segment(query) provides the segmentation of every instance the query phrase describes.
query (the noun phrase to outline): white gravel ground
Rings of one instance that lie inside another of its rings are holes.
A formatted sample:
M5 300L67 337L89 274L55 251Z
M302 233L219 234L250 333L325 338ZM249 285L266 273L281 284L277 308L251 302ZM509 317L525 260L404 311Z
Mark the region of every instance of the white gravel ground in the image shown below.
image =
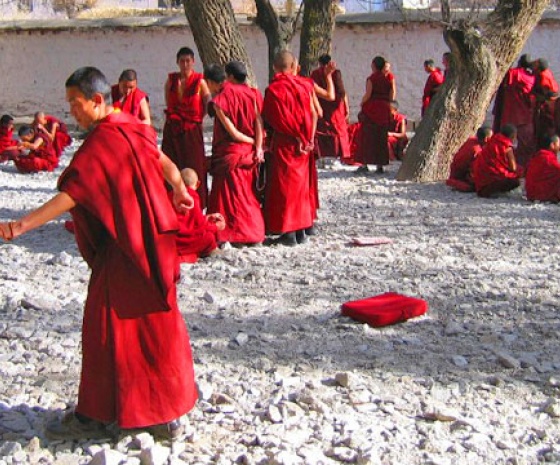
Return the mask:
M80 366L80 330L82 309L89 273L77 250L73 237L63 229L63 218L0 247L0 464L187 464L319 464L344 463L412 465L419 464L512 464L560 463L560 369L559 206L527 203L520 190L492 200L450 191L442 184L398 183L393 179L398 166L392 165L385 175L356 175L351 168L335 164L320 171L321 208L318 235L307 244L289 248L279 246L225 250L222 256L183 267L179 291L181 308L190 331L202 400L184 420L188 433L175 444L154 444L146 435L122 437L118 443L46 441L42 424L75 400ZM339 315L341 303L386 292L393 291L426 299L431 307L425 316L391 327L376 330ZM11 165L0 165L0 220L14 219L53 196L59 172L19 175ZM389 236L395 244L360 248L348 245L352 236Z

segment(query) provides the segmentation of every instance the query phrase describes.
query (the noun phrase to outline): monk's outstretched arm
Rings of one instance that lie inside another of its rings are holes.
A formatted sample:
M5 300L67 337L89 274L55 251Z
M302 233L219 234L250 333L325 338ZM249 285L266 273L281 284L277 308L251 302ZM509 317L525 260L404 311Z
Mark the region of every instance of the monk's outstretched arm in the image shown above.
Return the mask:
M194 204L194 200L189 194L183 181L180 172L175 164L163 151L159 150L160 154L159 159L162 167L163 175L166 180L173 188L173 200L175 207L178 211L183 213L187 210L193 208Z
M76 206L75 202L66 192L61 192L40 207L21 218L17 220L6 223L0 223L0 237L5 240L11 240L52 220Z

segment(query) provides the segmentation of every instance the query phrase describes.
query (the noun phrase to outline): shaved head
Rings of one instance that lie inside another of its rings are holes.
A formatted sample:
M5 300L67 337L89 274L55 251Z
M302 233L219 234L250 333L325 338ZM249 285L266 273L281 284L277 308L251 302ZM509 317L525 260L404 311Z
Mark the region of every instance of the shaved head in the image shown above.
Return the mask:
M281 72L287 72L292 70L294 65L294 60L295 62L294 56L289 50L283 50L276 54L273 65L276 71Z
M182 178L185 185L193 189L196 189L199 180L196 171L190 168L185 168L180 172Z

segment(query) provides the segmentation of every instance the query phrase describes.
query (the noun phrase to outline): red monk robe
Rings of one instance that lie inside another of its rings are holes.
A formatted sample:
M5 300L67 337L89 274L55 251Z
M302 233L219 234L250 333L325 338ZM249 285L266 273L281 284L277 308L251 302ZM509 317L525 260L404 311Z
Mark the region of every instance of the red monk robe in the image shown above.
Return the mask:
M219 213L224 217L226 225L224 230L218 232L218 241L242 244L254 244L263 242L265 237L264 220L260 204L255 191L258 171L258 167L255 156L255 145L234 141L217 116L215 116L210 172L212 176L212 188L209 196L208 213ZM258 102L256 98L256 91L245 84L225 82L220 93L213 97L212 105L220 110L243 135L256 139L257 115Z
M551 150L541 149L532 157L527 166L525 178L525 184L527 199L533 201L560 202L560 164L558 161L557 154Z
M310 160L311 154L308 148L312 143L313 133L312 98L307 87L303 86L297 77L286 73L277 73L265 93L263 111L263 118L273 130L270 147L270 157L267 164L267 181L265 194L264 213L266 229L268 233L284 233L302 230L312 226L314 213L310 195Z
M454 189L464 192L475 192L475 186L472 176L473 162L482 149L482 147L477 137L475 136L469 138L460 148L453 158L450 169L450 174L446 184Z
M11 159L14 153L17 153L16 147L18 142L13 139L13 125L8 126L0 126L0 163Z
M203 209L206 207L208 191L207 184L207 174L202 125L205 112L201 86L203 75L199 73L193 72L186 79L185 85L181 86L181 76L179 72L169 73L166 116L166 120L163 131L162 151L171 158L180 170L187 167L194 169L200 181L198 191Z
M345 100L346 94L340 70L335 70L332 75L335 93L335 101L328 101L324 99L319 99L320 104L323 111L323 116L317 121L317 138L319 154L321 156L337 157L343 159L350 159L350 145L348 133L347 116ZM327 82L325 74L325 66L322 66L311 72L311 77L315 83L323 89L327 89Z
M444 75L440 68L434 68L429 74L424 87L422 99L421 115L423 116L429 105L433 97L436 93L438 89L443 83L445 79Z
M406 116L395 111L391 114L391 118L388 135L388 147L390 160L402 160L404 155L404 149L408 143L408 139L406 135Z
M141 103L145 98L148 103L149 101L148 94L137 87L127 95L123 95L118 84L114 84L111 88L112 106L124 112L140 118L141 114Z
M18 172L25 174L45 171L52 172L58 165L58 158L55 152L51 139L45 132L35 128L33 138L30 142L35 145L40 140L41 144L38 148L29 150L29 154L21 154L13 156L13 160Z
M493 128L496 133L506 124L513 124L517 129L518 146L515 151L517 161L522 167L526 164L530 156L534 153L536 144L534 124L534 116L535 100L532 92L535 82L535 77L526 69L522 67L518 67L508 70L497 92L493 111L494 117L494 121Z
M59 179L59 190L68 194L78 204L71 211L75 227L76 240L81 253L92 270L82 327L82 372L76 412L104 423L117 422L121 428L137 428L169 422L188 412L194 405L197 398L189 338L182 316L177 306L175 285L178 274L175 234L178 228L177 219L166 193L154 130L130 115L119 112L110 114L91 131Z
M66 124L60 120L50 115L45 115L46 121L45 128L50 135L54 132L53 147L57 156L59 158L65 148L69 146L72 142L72 138L69 134Z
M194 207L183 213L177 213L177 217L179 224L179 230L176 237L177 251L179 259L182 263L196 263L198 258L208 256L211 252L217 248L217 234L218 230L216 224L208 221L207 217L203 214L198 193L194 190L187 186L187 190L193 199L194 203ZM168 194L171 202L173 198L173 193L171 190Z
M359 118L362 123L361 139L357 146L356 161L365 164L374 164L380 166L389 164L388 136L388 132L391 119L390 102L394 83L394 77L392 73L385 73L379 70L373 72L368 78L371 84L371 94L369 99L363 103Z
M473 166L473 178L477 194L482 197L488 197L495 194L511 190L519 186L518 173L511 169L508 155L508 151L513 148L511 140L502 134L495 134L486 144L475 159Z

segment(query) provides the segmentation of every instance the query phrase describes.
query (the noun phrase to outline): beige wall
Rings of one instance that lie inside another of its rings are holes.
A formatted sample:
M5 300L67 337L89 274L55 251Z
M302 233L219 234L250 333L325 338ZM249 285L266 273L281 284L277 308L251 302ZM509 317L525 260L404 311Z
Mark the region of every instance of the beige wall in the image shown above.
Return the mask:
M181 46L194 44L190 30L186 27L158 28L89 29L59 30L4 31L0 36L0 58L2 77L2 91L0 95L0 112L22 116L29 115L40 109L68 119L67 106L64 101L64 81L77 67L91 65L99 67L114 82L123 69L133 67L139 72L139 86L149 93L156 124L160 126L163 114L163 86L167 73L176 70L175 53ZM397 80L398 98L402 111L412 119L419 119L420 100L426 76L422 67L424 59L433 58L439 63L445 48L439 28L425 23L410 23L405 26L401 24L338 25L334 37L333 56L342 72L351 103L352 119L356 117L359 103L365 87L365 79L369 75L371 57L382 54L390 61ZM526 51L536 57L540 56L548 58L556 75L560 77L560 49L556 46L560 41L560 22L548 22L537 27L526 46ZM267 43L265 37L255 26L241 26L261 89L267 85ZM296 36L293 49L297 52L299 40Z

